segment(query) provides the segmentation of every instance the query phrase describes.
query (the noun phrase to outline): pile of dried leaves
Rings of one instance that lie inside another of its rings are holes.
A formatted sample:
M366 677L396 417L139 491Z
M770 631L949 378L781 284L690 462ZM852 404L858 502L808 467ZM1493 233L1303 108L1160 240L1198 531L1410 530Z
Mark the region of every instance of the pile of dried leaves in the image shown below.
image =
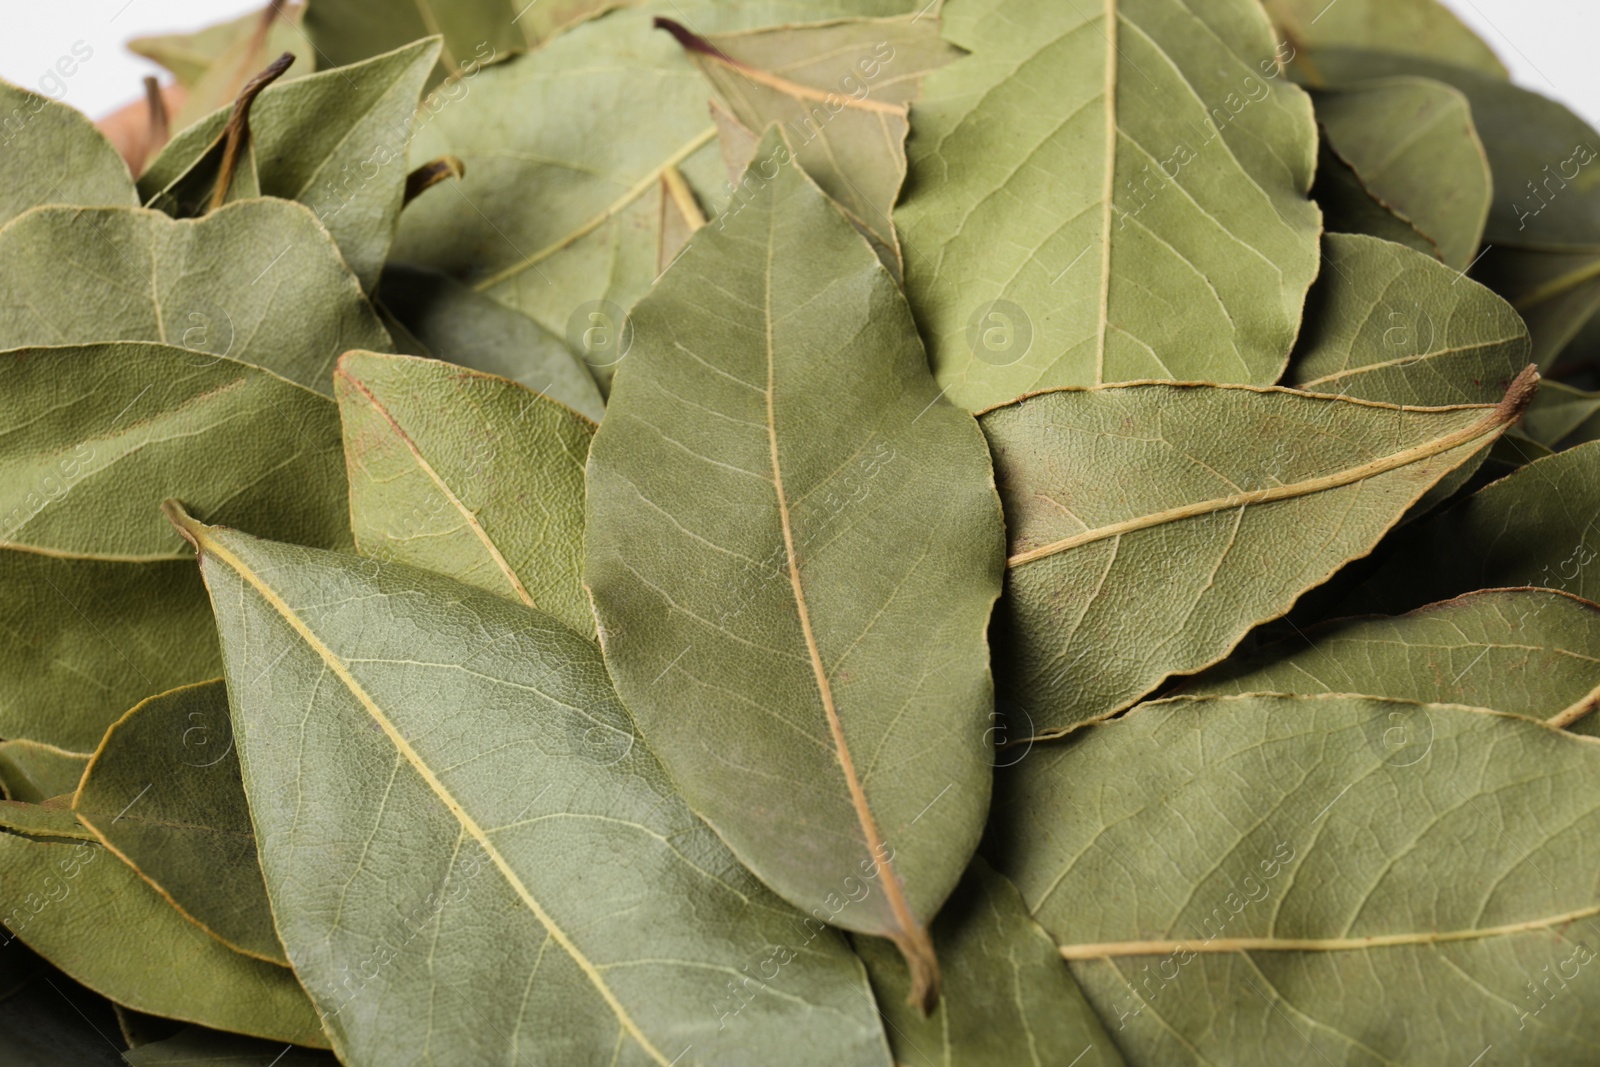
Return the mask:
M153 103L137 179L87 118L27 89L0 86L0 922L0 1061L133 1064L972 1065L1592 1064L1600 1054L1600 738L1600 393L1600 137L1558 104L1513 86L1493 53L1432 0L944 0L540 0L308 0L188 36L138 41L181 85Z

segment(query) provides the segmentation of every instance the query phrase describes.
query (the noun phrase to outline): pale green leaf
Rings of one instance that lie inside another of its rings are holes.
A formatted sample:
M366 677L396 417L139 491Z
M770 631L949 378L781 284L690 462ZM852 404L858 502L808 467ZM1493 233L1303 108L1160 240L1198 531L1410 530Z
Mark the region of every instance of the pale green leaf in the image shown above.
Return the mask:
M0 737L31 740L78 752L92 753L109 725L150 694L219 675L221 666L214 625L192 560L163 559L140 563L65 556L22 550L0 550L0 711Z
M437 268L524 313L587 360L603 387L627 352L623 313L646 291L657 275L661 221L657 193L664 170L678 168L707 212L717 209L724 180L704 81L668 34L652 28L648 15L619 11L576 27L538 51L480 71L458 100L440 108L417 133L412 154L420 160L452 154L466 162L466 177L449 191L416 200L403 215L394 254L399 261ZM595 115L607 114L607 133L596 133Z
M992 410L983 416L1005 505L1011 554L995 669L1003 706L1017 707L1035 736L1055 736L1128 707L1170 675L1194 672L1221 660L1252 627L1286 613L1300 595L1371 549L1425 492L1492 443L1526 406L1535 379L1521 376L1500 406L1412 409L1278 389L1152 384L1047 392Z
M561 340L524 315L436 271L390 263L384 270L378 295L383 304L433 357L511 380L548 395L597 422L603 417L604 404L593 377Z
M44 204L66 204L88 206L136 206L138 202L126 164L90 120L74 108L34 92L0 81L0 227L32 208Z
M951 0L943 6L944 37L972 54L926 77L908 145L911 177L896 216L905 250L907 286L939 381L958 404L977 410L1041 388L1154 378L1270 383L1280 375L1297 330L1305 293L1318 271L1319 211L1308 199L1318 143L1309 98L1280 75L1268 24L1255 0L1213 0L1201 6L1158 0L1086 5L1050 0Z
M36 838L60 840L65 839L95 841L94 833L84 826L71 809L71 795L50 798L36 804L10 800L0 801L0 830Z
M1492 1062L1542 1067L1592 1062L1598 1047L1591 1022L1600 1005L1600 988L1585 969L1600 942L1592 853L1600 836L1600 743L1521 718L1456 706L1336 696L1244 696L1148 705L1065 744L1034 752L1001 779L1006 811L989 844L997 867L1015 881L1032 915L1052 934L1130 1065L1392 1064Z
M369 293L374 290L398 225L408 168L408 145L430 113L417 103L439 47L435 40L417 42L352 67L325 71L292 82L270 85L255 99L249 114L250 137L244 167L249 177L230 186L230 200L267 196L305 203L330 234L346 261ZM215 151L232 106L213 113L177 135L139 180L139 189L147 205L177 216L200 215L215 185ZM447 105L447 97L432 100L433 109Z
M1517 374L1530 362L1528 331L1512 308L1495 294L1430 257L1388 241L1361 235L1329 234L1324 241L1325 268L1308 301L1304 326L1282 384L1304 390L1397 404L1430 406L1493 402L1502 397Z
M0 547L135 561L189 556L187 548L160 513L160 502L175 495L208 520L261 528L278 537L320 547L341 548L351 545L338 413L331 399L245 363L159 344L119 343L0 352L0 392L10 405L0 417Z
M1264 6L1289 45L1284 61L1294 60L1312 71L1316 53L1329 48L1368 49L1391 54L1399 61L1414 62L1422 58L1456 65L1508 81L1507 70L1491 48L1440 0L1264 0ZM1295 54L1310 52L1310 57Z
M991 695L985 629L1001 577L1002 529L988 458L973 419L940 398L903 297L869 246L800 168L784 164L724 227L707 227L634 312L635 341L590 454L586 570L609 670L647 738L695 807L763 881L803 908L837 895L842 880L870 872L882 888L831 919L846 929L892 937L912 961L918 1000L935 991L937 975L924 926L955 885L981 829L988 794ZM762 158L788 158L776 129L762 142Z
M1600 695L1600 607L1572 595L1543 589L1497 589L1471 593L1396 617L1375 616L1343 619L1304 629L1298 636L1219 665L1182 687L1183 694L1204 696L1266 692L1301 694L1344 693L1423 702L1464 704L1542 719L1589 734L1600 732L1600 719L1589 717Z
M1376 198L1349 164L1334 152L1324 136L1319 146L1317 176L1311 195L1323 212L1324 227L1328 234L1364 234L1401 244L1437 259L1440 252L1435 242L1423 234L1410 222L1400 217Z
M121 1004L143 1012L280 1041L327 1047L316 1012L291 970L235 953L185 919L133 871L99 844L36 841L0 833L0 922L46 959L79 982Z
M1378 556L1379 564L1333 606L1323 608L1342 615L1369 612L1395 614L1477 589L1529 586L1551 588L1591 600L1600 599L1600 567L1593 564L1600 545L1595 529L1600 520L1600 442L1593 442L1536 461L1398 533Z
M1367 191L1436 244L1443 263L1464 271L1476 256L1490 208L1491 178L1487 159L1473 122L1469 102L1459 90L1427 78L1397 76L1314 93L1316 115L1333 150L1353 168Z
M344 356L334 379L343 421L351 497L350 518L359 551L370 558L403 562L435 571L547 612L587 637L594 634L594 621L582 583L585 465L595 425L579 414L516 383L430 360L355 352Z
M977 857L932 928L943 967L945 988L938 1009L926 1017L905 1002L910 982L904 964L884 942L861 940L856 949L867 965L897 1064L906 1067L1120 1067L1124 1061L1068 970L1052 940L1029 916L1016 888Z
M428 78L430 88L443 79L471 77L478 68L526 48L522 24L529 8L538 9L555 0L396 0L309 0L304 26L311 41L315 44L322 66L335 67L356 64L424 37L441 36L437 65Z
M802 925L800 916L745 877L727 848L684 805L610 688L598 649L551 617L427 571L254 539L177 516L197 542L222 634L236 739L274 913L288 956L323 1014L336 1050L347 1063L386 1064L413 1058L421 1048L464 1064L512 1059L551 1064L880 1064L888 1057L860 966L835 934ZM731 998L733 984L777 947L790 951L783 983L747 1001Z
M256 854L256 843L232 739L227 691L221 679L171 691L142 701L109 728L84 776L71 806L81 822L185 916L234 951L286 966L287 961L276 934Z
M960 53L940 37L938 18L912 16L895 19L859 19L700 37L691 28L665 18L660 23L676 37L743 126L758 132L777 122L785 127L799 163L873 240L889 249L890 268L898 272L902 264L891 213L906 175L905 139L909 128L909 109L917 98L923 76L955 59Z
M74 752L38 742L25 740L0 741L0 789L8 800L30 803L38 803L48 798L75 793L89 758L89 753Z
M0 348L120 341L152 341L188 348L200 363L219 356L256 364L297 382L331 395L331 372L338 355L352 348L387 349L389 339L334 245L309 209L297 204L265 199L233 203L199 220L175 220L152 210L39 207L0 229Z

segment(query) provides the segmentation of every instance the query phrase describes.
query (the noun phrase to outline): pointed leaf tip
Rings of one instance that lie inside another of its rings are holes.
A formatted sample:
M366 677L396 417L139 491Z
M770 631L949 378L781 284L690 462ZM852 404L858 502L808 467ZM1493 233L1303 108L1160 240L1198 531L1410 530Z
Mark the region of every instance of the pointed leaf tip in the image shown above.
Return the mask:
M161 503L161 510L180 535L195 548L198 554L201 550L201 542L205 535L206 526L191 516L180 501L170 498Z

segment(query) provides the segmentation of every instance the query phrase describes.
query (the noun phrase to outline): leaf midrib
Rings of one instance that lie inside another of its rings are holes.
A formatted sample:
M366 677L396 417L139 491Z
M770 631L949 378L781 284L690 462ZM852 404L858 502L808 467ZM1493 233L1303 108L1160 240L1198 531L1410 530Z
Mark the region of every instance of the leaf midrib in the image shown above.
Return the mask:
M1309 495L1350 485L1437 456L1483 437L1500 433L1518 417L1527 400L1517 398L1525 391L1531 397L1532 380L1526 370L1513 385L1504 402L1490 409L1485 417L1470 426L1401 451L1321 477L1199 501L1085 531L1011 556L1007 562L1008 567L1016 567L1088 544L1161 525L1223 511Z
M207 527L188 519L184 528L196 538L200 551L230 568L251 586L319 657L370 715L404 759L447 808L461 827L482 847L515 893L584 974L613 1012L622 1028L662 1067L671 1067L671 1061L646 1037L595 966L545 910L482 827L466 811L355 678L345 664L243 560L216 541Z
M1356 951L1376 948L1453 943L1535 932L1600 915L1600 904L1564 913L1490 927L1476 929L1379 935L1355 938L1290 938L1254 937L1181 940L1158 939L1060 945L1057 950L1066 961L1077 962L1150 955L1166 955L1182 951L1200 954L1223 954L1265 951L1315 952L1322 951Z

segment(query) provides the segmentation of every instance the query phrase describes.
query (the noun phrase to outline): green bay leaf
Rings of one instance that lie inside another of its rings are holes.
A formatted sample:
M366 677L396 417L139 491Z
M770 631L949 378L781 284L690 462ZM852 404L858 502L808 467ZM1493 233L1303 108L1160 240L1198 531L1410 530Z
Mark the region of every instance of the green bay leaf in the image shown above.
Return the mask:
M1468 708L1356 697L1259 695L1152 703L1061 745L1035 750L999 780L1004 806L985 850L1018 887L1032 916L1050 932L1129 1064L1145 1065L1470 1062L1491 1045L1501 1064L1584 1064L1597 1047L1588 1021L1600 1006L1600 986L1588 980L1600 935L1590 852L1600 830L1600 743L1523 718Z
M283 1045L241 1035L220 1032L199 1027L188 1027L173 1036L132 1049L125 1054L126 1062L134 1067L294 1067L337 1067L339 1061L329 1052Z
M46 204L133 207L139 202L127 167L115 149L87 117L73 107L0 80L0 190L0 227L34 207Z
M14 549L0 549L0 708L0 737L33 741L91 754L110 725L147 695L217 676L222 666L204 589L191 560L169 559L133 562Z
M409 144L430 113L417 103L439 47L437 41L422 40L348 68L328 70L264 89L249 111L249 140L243 165L248 177L230 186L230 200L264 196L302 202L315 214L366 291L373 292L391 246L403 204ZM232 111L231 96L227 107L206 116L176 136L140 178L139 190L147 205L178 216L200 214L214 188L214 150Z
M1464 704L1541 719L1588 734L1600 733L1600 720L1589 717L1600 697L1600 607L1580 598L1551 590L1526 588L1477 591L1396 617L1374 616L1343 619L1303 629L1302 634L1221 664L1181 687L1184 695L1207 696L1266 692L1300 694L1347 693L1420 702Z
M1492 49L1441 0L1340 0L1331 4L1324 0L1263 0L1267 12L1290 46L1284 61L1295 61L1311 70L1318 53L1327 49L1368 49L1393 55L1398 64L1426 59L1470 69L1484 75L1508 81L1509 74Z
M1495 441L1528 403L1537 376L1520 376L1500 405L1412 409L1273 388L1149 384L1041 393L983 414L1007 517L1011 552L996 671L1001 703L1036 736L1055 736L1130 706L1170 675L1194 672L1221 660L1253 626L1286 613L1300 595L1368 551L1433 486Z
M1254 0L1218 0L1198 8L1170 0L1128 0L1090 7L1053 0L950 0L942 9L945 38L972 54L926 77L908 145L911 177L896 216L905 250L907 287L941 384L958 404L978 410L1040 388L1156 378L1272 383L1281 372L1297 329L1306 292L1318 271L1319 211L1308 201L1318 142L1309 99L1280 75L1268 23Z
M0 741L0 790L7 800L36 804L48 798L75 793L91 753L75 752L34 741L22 740Z
M1334 152L1353 168L1367 192L1434 242L1444 263L1464 271L1476 257L1490 208L1492 181L1488 161L1473 123L1469 102L1459 90L1428 78L1400 77L1369 81L1313 94L1317 117Z
M1325 268L1308 300L1304 326L1281 384L1303 390L1411 406L1435 406L1496 402L1531 359L1527 329L1513 309L1492 292L1432 258L1390 241L1364 235L1330 234L1324 238Z
M927 1017L905 1002L909 983L904 963L881 941L859 940L856 949L867 965L897 1063L906 1067L1011 1067L1024 1063L1039 1067L1123 1067L1123 1060L1061 958L1054 942L1029 915L1016 888L977 857L934 925L933 933L943 966L944 988L939 1007Z
M378 296L384 309L396 316L426 351L411 354L426 355L517 382L552 397L597 422L604 416L604 404L593 376L560 339L523 314L452 279L438 271L390 263L384 270Z
M846 929L893 938L911 962L918 1001L936 996L937 971L925 925L955 885L981 829L990 779L990 684L985 630L1001 573L1002 529L988 458L972 418L940 398L903 296L873 251L801 168L783 164L724 226L706 227L633 313L634 341L590 453L586 573L610 672L641 729L695 808L759 877L805 911L838 897L842 881L869 874L880 888L831 920ZM790 150L776 129L763 140L758 158L786 159Z
M595 426L587 418L519 384L432 360L354 352L341 359L335 381L343 421L351 494L350 518L360 553L379 560L393 560L435 571L545 611L587 637L594 633L593 617L582 584L585 465Z
M233 203L199 220L176 220L146 209L37 208L0 229L0 348L145 340L187 348L203 363L208 357L226 357L258 365L315 390L331 394L331 370L338 355L351 348L387 349L390 340L335 247L310 210L299 204L265 199Z
M286 966L288 962L277 937L256 854L256 842L233 744L226 688L220 679L172 690L141 702L109 728L85 773L71 805L79 820L103 843L191 921L236 952Z
M711 831L693 816L644 744L612 690L596 647L549 616L450 579L406 566L262 541L173 514L196 542L218 614L238 748L274 915L288 955L324 1017L336 1051L347 1063L390 1063L431 1046L467 1063L520 1055L546 1063L711 1064L887 1064L887 1053L859 963L819 921L814 929L748 877ZM731 997L733 985L779 948L788 953L772 986L747 1000Z
M42 842L0 833L0 922L46 959L78 981L118 1003L146 1013L280 1041L327 1047L316 1012L291 970L235 953L185 919L132 870L99 844Z
M165 345L142 342L21 349L0 354L0 389L12 405L0 419L0 546L133 561L187 557L188 549L160 514L160 502L175 495L208 520L256 526L283 539L338 549L351 545L338 412L330 398L243 362Z

